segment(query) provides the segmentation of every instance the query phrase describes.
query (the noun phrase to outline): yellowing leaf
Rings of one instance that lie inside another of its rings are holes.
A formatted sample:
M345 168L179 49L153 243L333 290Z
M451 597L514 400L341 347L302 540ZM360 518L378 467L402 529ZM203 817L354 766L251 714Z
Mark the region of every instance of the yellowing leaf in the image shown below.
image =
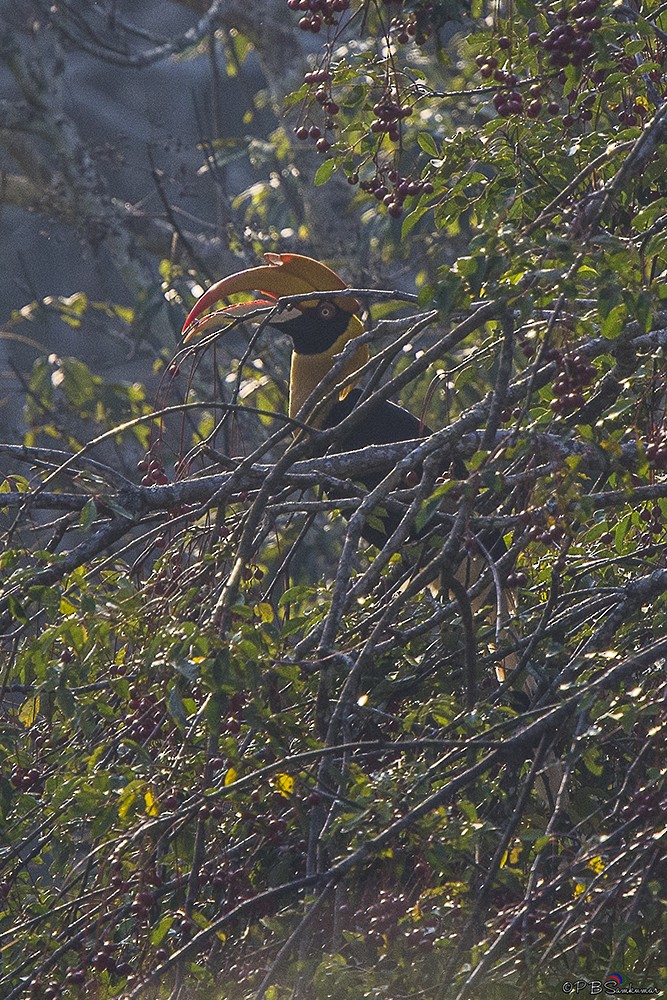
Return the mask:
M260 618L262 622L269 623L274 620L274 612L270 603L266 602L262 602L254 606L254 613Z
M519 861L522 850L522 845L519 843L513 847L510 851L505 851L502 858L500 865L501 868L505 866L508 862L512 865L516 865Z
M593 871L597 874L601 873L605 869L605 864L603 859L601 856L597 856L590 859L587 866Z
M159 815L159 805L157 799L149 788L144 794L145 808L146 813L148 816L155 817Z
M39 714L40 702L40 695L36 695L23 702L19 710L18 717L20 722L27 728L32 727L35 723Z
M77 607L69 601L66 597L62 597L60 601L60 612L64 615L69 615L73 614L77 612Z
M227 786L231 784L236 780L237 776L237 770L231 766L227 771L225 775L224 781L224 785Z
M574 897L577 898L585 892L587 887L584 883L576 883L574 887Z
M136 787L128 786L121 794L119 800L119 805L118 810L119 816L122 820L127 816L137 796Z
M293 794L294 788L294 779L288 774L281 773L276 775L275 782L275 787L283 797L289 797Z

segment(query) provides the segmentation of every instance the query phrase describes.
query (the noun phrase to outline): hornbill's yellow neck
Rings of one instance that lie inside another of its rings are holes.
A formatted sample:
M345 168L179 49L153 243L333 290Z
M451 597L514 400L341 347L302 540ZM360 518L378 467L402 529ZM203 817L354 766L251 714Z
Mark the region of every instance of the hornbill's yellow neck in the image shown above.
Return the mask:
M279 298L318 293L312 300L297 300L271 317L270 325L286 332L293 341L290 381L289 414L293 418L334 365L334 358L341 353L349 342L363 333L363 325L355 314L360 304L352 297L320 294L341 291L347 287L342 279L325 265L308 257L292 254L267 254L268 265L236 273L214 284L196 303L186 321L184 328L186 341L195 334L214 327L222 318L238 316L258 307L275 307ZM369 358L368 346L362 344L344 363L335 382L340 385L339 398L343 400L359 379L353 377ZM254 302L227 307L204 317L206 310L222 299L235 293L259 291L263 298ZM335 401L319 409L313 421L314 425L321 426Z
M289 397L289 416L295 417L307 400L329 373L336 362L335 358L343 352L350 340L358 337L363 328L356 317L344 312L340 318L346 321L345 328L325 350L315 353L305 353L297 350L297 341L290 329L290 320L280 324L280 328L284 330L292 337L294 344L291 362ZM344 399L359 380L355 375L369 359L368 347L364 344L354 351L339 369L334 383L341 386L338 399ZM335 396L326 405L319 407L315 416L311 421L314 426L322 426L335 403ZM304 319L309 320L308 310L304 310Z

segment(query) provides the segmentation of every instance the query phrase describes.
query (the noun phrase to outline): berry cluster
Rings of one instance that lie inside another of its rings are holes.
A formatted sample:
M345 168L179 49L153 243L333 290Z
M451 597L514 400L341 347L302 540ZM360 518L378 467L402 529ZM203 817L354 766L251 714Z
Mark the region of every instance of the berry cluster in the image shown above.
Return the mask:
M317 86L314 95L315 101L320 105L326 116L323 123L324 131L333 130L337 127L334 117L340 112L340 107L333 97L331 87L332 74L325 67L305 73L304 82L312 86ZM331 141L324 133L321 127L315 123L307 124L303 122L293 130L299 141L304 141L310 138L315 141L318 152L327 152L331 147Z
M340 917L345 923L351 918L371 946L381 948L388 942L394 941L400 936L411 952L418 951L430 951L438 934L438 928L434 922L422 923L408 927L404 925L404 919L411 907L411 901L405 893L387 889L381 889L374 896L372 901L362 907L353 908L345 903L340 909Z
M63 995L63 988L58 982L52 982L45 985L40 979L33 981L31 988L31 997L37 1000L59 1000Z
M169 480L160 461L147 456L138 462L137 468L145 473L141 481L142 486L167 485Z
M398 141L400 137L400 122L412 114L412 107L407 104L401 104L397 92L388 92L372 107L376 117L370 125L372 133L386 133L392 141Z
M653 506L645 506L639 513L639 518L642 523L643 530L639 537L639 542L644 545L651 545L654 541L656 536L662 534L664 527L664 523L663 514L659 503L655 503Z
M404 44L414 38L416 44L421 45L425 43L433 32L451 17L446 5L440 1L428 0L413 0L412 9L401 16L391 17L391 27L395 32L396 42ZM384 5L389 8L403 6L403 0L383 0Z
M548 517L544 509L536 507L530 507L519 512L519 519L526 527L525 537L530 541L538 541L546 545L558 544L567 534L565 523ZM524 585L529 582L525 573L516 571L512 577L508 577L508 582L518 585Z
M331 142L323 133L321 128L315 124L309 126L301 125L295 129L295 133L298 139L303 141L309 138L315 140L317 150L323 153L327 152L331 147ZM329 128L333 127L332 123L329 123L324 127Z
M162 810L167 811L176 811L182 804L184 797L182 790L175 786L171 786L162 793L160 800Z
M493 78L494 81L501 85L493 97L493 103L499 116L504 117L521 113L524 109L524 97L517 88L519 81L517 75L509 70L499 67L498 60L495 56L485 56L480 54L475 58L480 71L480 75L485 79ZM533 114L536 102L532 101L526 109L529 117L536 117L538 112ZM531 95L538 98L541 93L541 86L531 88ZM499 44L505 40L502 36L499 40Z
M252 886L246 869L242 867L237 867L228 861L220 862L218 858L205 863L202 869L202 877L211 888L214 899L219 903L223 898L229 909L234 903L249 897L252 893Z
M142 921L147 919L156 901L156 897L154 893L145 889L137 891L130 907L130 911L138 920Z
M596 373L596 367L580 354L568 355L559 353L557 357L560 369L556 378L553 383L553 398L550 404L551 411L559 415L569 415L581 408L585 402L583 389L590 384Z
M389 170L386 175L378 171L370 180L361 182L359 186L385 205L390 216L397 219L402 215L405 199L410 196L433 193L434 188L431 182L413 179L409 177L400 175L397 170ZM358 176L354 174L347 179L353 184L358 182Z
M540 49L540 58L549 77L557 70L556 81L562 85L566 83L564 68L570 65L580 66L592 58L595 50L590 35L602 26L602 19L595 14L603 0L581 0L571 8L562 7L556 13L557 21L543 38L538 31L530 31L527 43ZM550 116L561 113L560 103L545 93L551 85L550 80L530 83L528 95L521 94L519 77L511 69L511 53L514 43L510 36L502 35L496 39L498 54L481 54L475 58L482 79L492 80L500 85L493 98L493 104L499 116L506 117L524 114L529 118L537 119L545 108ZM595 95L591 95L579 104L578 116L581 121L591 121ZM570 108L563 116L563 126L569 128L577 119ZM599 86L604 78L604 69L591 74L591 81ZM577 97L578 92L574 90L567 96L571 105ZM504 60L504 65L500 65L498 55Z
M393 893L386 889L380 889L373 901L363 908L363 925L361 929L370 945L381 946L385 939L394 940L398 934L398 921L405 916L410 904L403 893ZM343 904L340 908L340 917L345 924L350 918L355 922L361 915L358 909L347 904Z
M335 15L346 11L350 5L350 0L287 0L287 6L292 10L305 12L299 21L299 27L303 30L318 33L323 25L327 26L336 25L337 21Z
M164 713L155 695L149 693L144 696L137 692L131 695L129 702L129 707L134 714L129 721L127 733L128 738L140 742L159 736L164 718Z
M112 941L101 941L94 952L81 954L79 964L68 971L66 977L66 987L80 987L85 985L89 978L91 968L116 977L124 977L133 972L133 968L129 963L119 960L117 953L120 946ZM68 988L65 996L71 996Z
M35 768L25 768L17 765L12 768L10 775L10 780L13 786L19 791L28 792L39 795L44 791L44 777L42 773Z
M392 17L390 24L390 29L394 34L396 41L400 44L406 44L412 40L416 34L417 30L416 22L413 17L406 20L404 18Z
M653 788L647 786L636 791L631 800L623 805L622 812L625 819L632 820L653 820L655 816L664 815L666 805L664 792L659 787Z
M594 53L594 47L589 36L603 25L600 17L594 16L601 4L602 0L582 0L572 7L570 11L565 8L558 11L559 23L552 28L542 43L544 51L548 54L548 64L555 68L562 69L569 65L580 65ZM539 45L541 41L538 32L533 32L528 36L532 45Z
M537 523L530 528L527 533L527 537L532 541L538 541L545 545L558 545L565 535L565 530L562 524L555 522L548 527L543 524Z
M309 138L315 140L317 150L323 153L327 152L331 147L331 142L323 133L319 126L313 124L310 126L301 126L295 130L296 137L303 141ZM332 127L328 125L327 127Z
M662 471L667 471L667 435L663 432L661 432L646 445L646 456L649 463L654 469Z

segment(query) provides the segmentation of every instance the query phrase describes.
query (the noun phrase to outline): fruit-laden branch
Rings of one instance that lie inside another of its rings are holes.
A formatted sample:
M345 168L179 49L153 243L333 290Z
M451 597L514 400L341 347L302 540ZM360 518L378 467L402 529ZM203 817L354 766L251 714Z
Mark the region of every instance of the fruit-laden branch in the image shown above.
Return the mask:
M264 912L265 904L294 899L308 887L322 888L337 883L396 842L401 835L431 813L451 801L455 801L458 794L485 773L508 760L521 759L546 737L553 736L561 730L567 719L575 717L583 702L589 704L595 694L611 690L644 668L667 656L667 640L663 639L632 654L579 687L576 692L561 703L543 710L538 718L523 727L519 721L516 733L506 733L498 746L448 780L439 788L363 844L324 871L300 878L257 894L217 918L196 934L157 968L153 969L129 996L138 999L150 983L158 981L170 967L197 954L227 924L250 913ZM204 796L211 802L237 791L237 781ZM473 750L478 740L471 735L467 751Z
M645 169L647 162L659 147L667 142L667 104L663 104L656 112L653 118L645 127L616 173L602 188L586 198L581 217L576 222L577 229L586 228L595 228L603 214L611 206L620 191L627 190L630 181L639 177Z

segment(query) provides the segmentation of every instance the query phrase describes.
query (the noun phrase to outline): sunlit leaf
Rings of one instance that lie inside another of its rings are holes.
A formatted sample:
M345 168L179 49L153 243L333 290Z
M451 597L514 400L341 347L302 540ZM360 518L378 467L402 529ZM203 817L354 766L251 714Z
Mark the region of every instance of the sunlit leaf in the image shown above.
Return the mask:
M40 706L40 695L34 695L23 702L19 710L18 715L19 721L27 728L32 727L36 722L39 716Z

